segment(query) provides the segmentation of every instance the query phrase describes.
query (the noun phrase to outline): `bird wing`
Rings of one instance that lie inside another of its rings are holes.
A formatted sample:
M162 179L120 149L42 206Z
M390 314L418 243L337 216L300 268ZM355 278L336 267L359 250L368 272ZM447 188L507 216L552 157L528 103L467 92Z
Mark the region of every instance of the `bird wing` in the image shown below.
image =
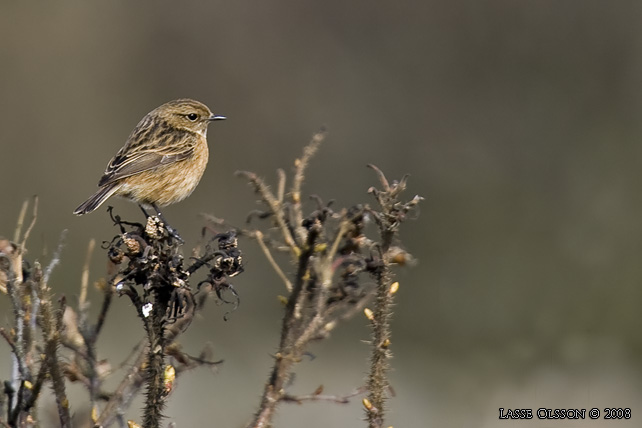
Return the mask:
M172 147L164 147L151 150L140 150L128 153L128 150L122 150L110 161L104 174L100 180L98 185L101 187L119 180L163 165L167 165L187 159L194 151L194 145L183 144Z

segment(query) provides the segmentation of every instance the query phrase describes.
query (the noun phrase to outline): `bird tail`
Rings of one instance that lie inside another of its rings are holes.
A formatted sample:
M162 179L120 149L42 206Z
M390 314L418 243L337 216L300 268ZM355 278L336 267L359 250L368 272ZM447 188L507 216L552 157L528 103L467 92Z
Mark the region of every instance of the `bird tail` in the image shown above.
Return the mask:
M112 183L102 187L93 195L78 207L74 210L73 214L82 215L94 211L118 189L120 183Z

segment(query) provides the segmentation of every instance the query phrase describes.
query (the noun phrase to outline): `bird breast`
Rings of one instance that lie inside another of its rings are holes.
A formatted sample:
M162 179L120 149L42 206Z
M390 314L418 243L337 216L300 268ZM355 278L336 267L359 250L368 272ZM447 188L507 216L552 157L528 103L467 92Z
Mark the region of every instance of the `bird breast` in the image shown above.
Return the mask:
M123 180L120 188L115 194L144 204L156 203L159 207L179 202L188 197L198 185L207 165L209 154L208 146L206 141L203 137L196 146L191 156L183 160L167 165L160 166L151 170L142 172Z

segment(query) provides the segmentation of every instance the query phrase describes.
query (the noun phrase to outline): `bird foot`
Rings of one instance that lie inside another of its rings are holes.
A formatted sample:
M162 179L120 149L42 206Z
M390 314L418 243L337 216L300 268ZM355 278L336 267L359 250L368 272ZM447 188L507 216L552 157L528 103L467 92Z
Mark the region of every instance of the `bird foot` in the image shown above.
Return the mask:
M184 240L182 238L175 229L168 224L164 223L165 228L170 236L174 239L176 239L180 244L184 244Z

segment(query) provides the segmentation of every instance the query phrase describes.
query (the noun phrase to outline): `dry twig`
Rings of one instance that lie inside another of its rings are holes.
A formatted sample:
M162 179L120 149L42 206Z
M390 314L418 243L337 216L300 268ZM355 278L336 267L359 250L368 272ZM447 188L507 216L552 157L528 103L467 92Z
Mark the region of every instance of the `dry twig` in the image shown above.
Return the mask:
M375 297L374 334L372 372L376 369L377 375L369 379L368 392L377 396L372 399L381 409L370 406L370 414L377 414L377 424L383 421L383 398L379 399L379 391L386 391L388 387L385 374L389 357L389 320L391 303L391 292L384 297L388 300L380 301L382 290L389 291L391 250L396 233L406 214L420 199L405 203L398 201L397 197L405 187L406 177L398 183L390 184L378 167L371 166L376 172L384 190L371 190L379 203L379 210L365 205L356 205L348 209L336 211L316 197L317 209L304 216L302 201L302 186L309 161L325 137L325 132L318 132L305 149L301 158L296 160L292 189L288 192L292 201L283 201L281 197L286 180L279 171L278 197L274 197L267 184L253 173L241 173L253 186L267 209L259 218L271 218L277 225L280 236L268 245L264 239L264 233L257 229L240 231L243 235L255 238L266 257L289 291L282 324L281 339L270 376L265 386L261 402L250 427L259 428L271 426L272 417L279 403L326 400L343 403L347 401L346 397L323 396L319 393L306 396L293 396L286 391L294 366L302 357L311 341L326 337L338 322L359 312L370 298ZM282 242L289 246L297 268L293 279L289 280L272 255L269 248L280 248ZM379 226L379 236L373 239L365 236L365 222L371 216ZM360 280L361 275L368 275L376 279L378 287L372 288ZM400 247L394 246L395 252L401 252ZM370 427L381 426L371 423Z

